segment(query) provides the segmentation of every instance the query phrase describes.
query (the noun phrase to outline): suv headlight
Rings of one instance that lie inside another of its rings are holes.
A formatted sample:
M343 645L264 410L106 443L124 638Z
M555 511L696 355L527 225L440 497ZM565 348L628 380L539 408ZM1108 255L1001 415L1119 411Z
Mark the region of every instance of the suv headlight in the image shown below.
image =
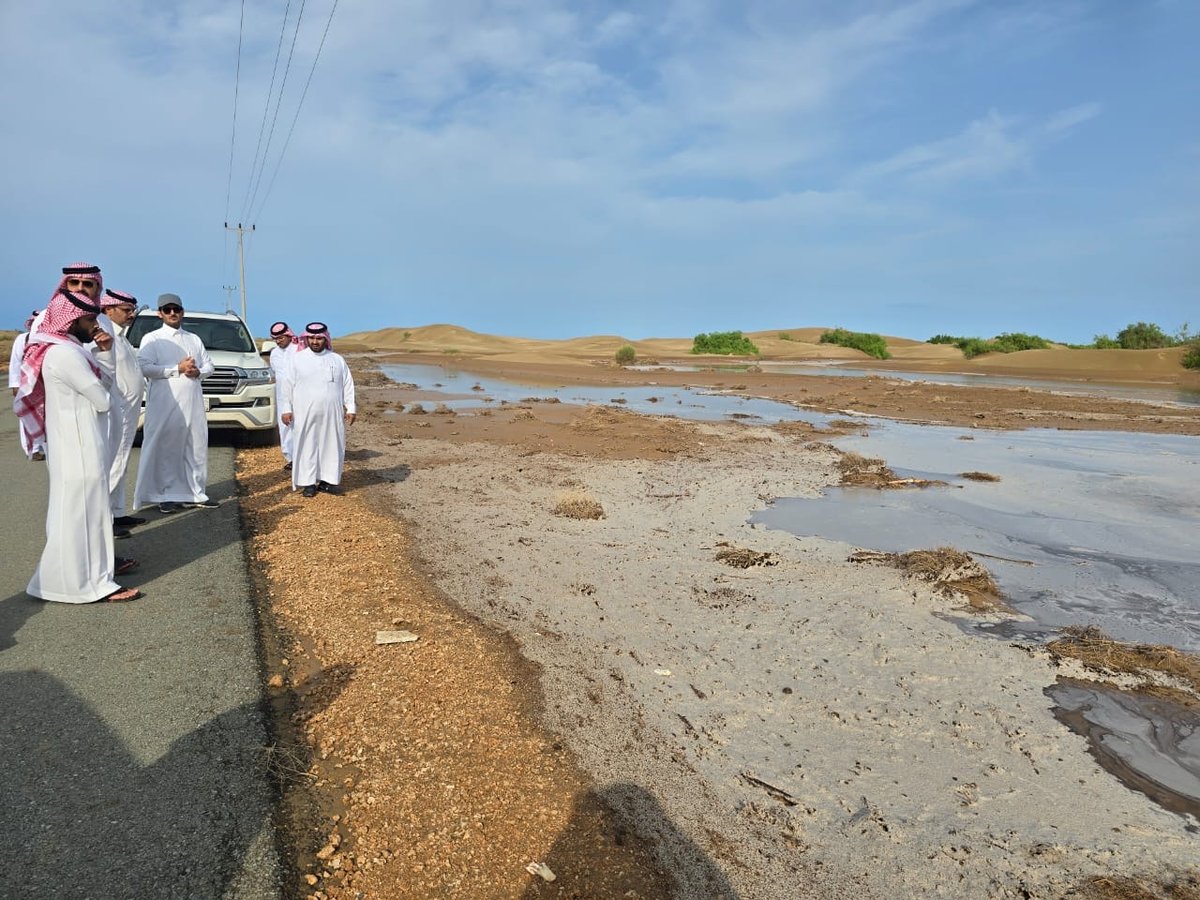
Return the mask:
M273 383L275 379L272 368L256 368L244 369L245 377L246 381L250 384L262 384Z

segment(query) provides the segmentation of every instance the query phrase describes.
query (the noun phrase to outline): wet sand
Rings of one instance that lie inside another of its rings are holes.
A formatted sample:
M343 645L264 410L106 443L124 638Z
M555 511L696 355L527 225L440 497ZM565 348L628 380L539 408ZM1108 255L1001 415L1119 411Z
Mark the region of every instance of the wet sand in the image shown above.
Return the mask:
M438 588L468 613L512 637L524 657L538 664L548 727L563 738L597 785L634 783L651 794L673 824L670 835L645 834L670 869L672 846L684 841L715 860L740 897L1062 896L1096 878L1122 876L1170 882L1194 856L1193 822L1124 787L1088 755L1086 741L1053 718L1045 691L1062 673L1042 651L969 636L945 618L971 615L896 571L850 564L848 544L757 529L746 521L776 496L810 496L837 479L836 456L811 428L706 424L533 402L473 416L403 411L419 398L369 375L359 392L364 423L353 444L374 454L362 466L406 474L387 488ZM1161 409L1103 400L1081 412L1053 396L1017 391L1001 417L991 390L966 389L957 414L1000 422L1072 427L1157 430ZM848 397L947 422L947 401L926 397L923 406L883 379L836 379L818 399L825 409L846 409ZM523 380L595 379L598 373L473 361L454 364L488 375L517 370ZM552 512L562 499L581 495L603 506L603 519L568 519ZM735 570L715 558L728 545L767 554L768 564ZM769 380L723 374L713 380L744 380L747 393L770 390ZM1171 410L1171 429L1196 427L1196 413ZM602 370L605 378L648 377Z

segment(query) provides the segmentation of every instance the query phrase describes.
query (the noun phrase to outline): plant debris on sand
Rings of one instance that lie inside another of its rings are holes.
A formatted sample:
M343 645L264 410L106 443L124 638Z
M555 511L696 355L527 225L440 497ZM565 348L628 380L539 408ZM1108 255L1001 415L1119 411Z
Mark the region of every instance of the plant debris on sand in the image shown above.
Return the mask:
M605 518L605 512L603 506L596 498L584 492L576 492L560 495L557 499L552 511L554 515L570 518L595 520Z
M961 595L965 597L971 609L977 612L1008 611L997 584L988 569L965 552L949 547L941 547L931 550L918 550L900 554L874 551L859 551L848 557L851 562L876 562L900 569L910 576L929 583L945 596Z
M754 566L773 566L779 564L779 558L772 553L755 551L747 548L740 548L721 542L718 546L722 547L715 555L715 559L732 567L745 569Z
M1089 879L1076 895L1084 900L1200 900L1200 875L1185 875L1169 882L1159 882L1130 877L1120 877L1100 876Z
M1056 663L1066 659L1078 660L1086 668L1096 673L1129 675L1145 677L1157 673L1167 676L1182 687L1176 688L1151 684L1137 689L1142 692L1170 697L1191 706L1200 705L1200 657L1163 645L1121 643L1114 640L1096 626L1071 626L1063 630L1063 637L1049 643L1046 648Z
M905 487L925 487L945 484L944 482L917 478L899 478L882 459L870 458L848 451L839 451L838 467L841 474L841 485L863 486L884 489L891 489Z
M965 479L983 482L997 482L1001 481L1001 477L990 473L978 471L960 472L960 477Z

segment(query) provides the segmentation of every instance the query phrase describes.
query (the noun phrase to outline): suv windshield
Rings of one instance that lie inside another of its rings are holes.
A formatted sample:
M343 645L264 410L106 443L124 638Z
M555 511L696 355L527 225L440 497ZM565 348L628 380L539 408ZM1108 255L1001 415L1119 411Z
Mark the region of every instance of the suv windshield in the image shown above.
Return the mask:
M256 353L254 342L241 321L220 319L195 318L184 315L182 327L199 337L205 348L210 351L223 351L241 353ZM137 347L145 335L161 326L163 322L156 316L142 316L136 317L126 336L132 345Z

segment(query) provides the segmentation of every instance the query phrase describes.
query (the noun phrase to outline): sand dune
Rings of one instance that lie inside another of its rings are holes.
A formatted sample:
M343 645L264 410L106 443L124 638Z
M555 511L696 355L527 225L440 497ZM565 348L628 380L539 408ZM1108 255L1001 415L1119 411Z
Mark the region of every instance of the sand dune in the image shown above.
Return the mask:
M994 353L967 360L956 347L895 336L884 336L893 359L878 361L857 350L818 342L825 327L804 327L746 333L761 351L755 362L839 362L877 368L1062 378L1114 382L1151 382L1200 388L1200 372L1182 368L1183 347L1157 350L1074 350L1063 347L1006 354ZM338 350L450 355L501 360L511 362L592 364L611 361L619 347L630 344L641 360L695 364L731 360L727 357L693 355L691 337L631 339L618 335L590 335L561 340L549 340L484 334L447 323L407 328L397 327L351 334L338 339Z

